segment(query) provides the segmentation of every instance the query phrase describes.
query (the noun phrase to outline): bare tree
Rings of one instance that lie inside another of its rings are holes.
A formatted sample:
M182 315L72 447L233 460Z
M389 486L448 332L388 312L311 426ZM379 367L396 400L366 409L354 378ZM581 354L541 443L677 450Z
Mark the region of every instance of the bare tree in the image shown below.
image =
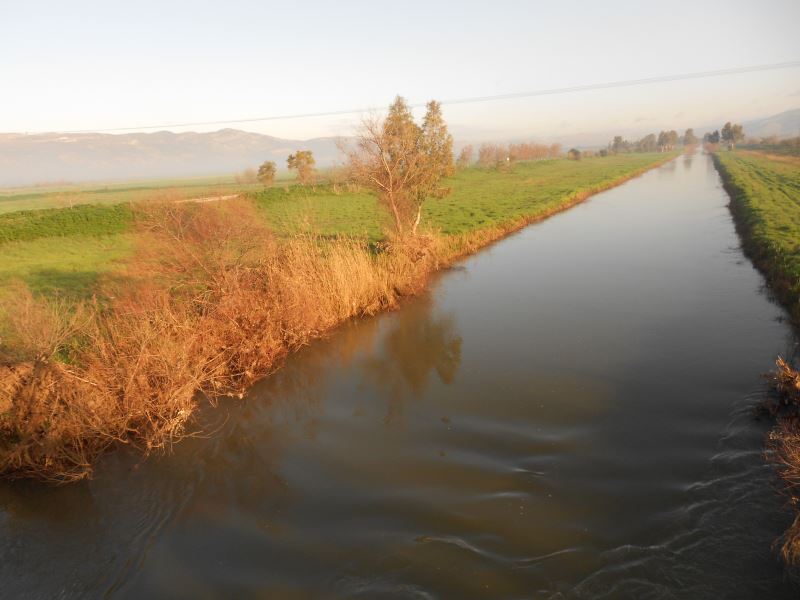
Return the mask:
M472 145L465 145L460 152L456 163L458 168L461 169L468 167L472 163L474 150Z
M351 175L355 181L376 192L391 214L396 234L401 237L408 234L415 235L420 222L422 205L426 198L442 192L439 186L440 179L453 171L452 140L442 117L439 103L433 101L428 104L428 110L422 127L416 124L405 100L399 95L390 107L386 119L371 118L365 119L357 137L356 148L347 151Z

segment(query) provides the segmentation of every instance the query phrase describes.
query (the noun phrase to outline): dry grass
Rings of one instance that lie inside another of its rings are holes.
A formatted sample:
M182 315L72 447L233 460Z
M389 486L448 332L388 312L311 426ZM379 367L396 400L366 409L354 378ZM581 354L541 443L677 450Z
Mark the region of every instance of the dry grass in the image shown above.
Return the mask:
M88 477L96 458L113 443L132 444L146 452L166 448L186 434L189 421L202 397L214 400L222 394L236 393L276 367L282 357L350 317L373 313L394 306L402 295L413 293L424 285L427 274L438 267L437 244L431 239L391 244L376 254L364 243L346 238L326 242L306 235L277 243L245 201L216 205L151 204L138 208L139 246L125 282L105 286L103 299L77 306L39 298L20 287L14 306L9 308L8 333L3 341L5 366L0 371L0 473L13 477L33 477L61 483Z
M790 501L796 512L794 522L781 538L781 556L788 564L800 564L800 374L782 359L778 358L775 372L770 375L771 385L776 393L776 399L767 407L778 419L777 425L769 435L769 446L772 451L772 458L778 466L779 474L786 484L786 488Z

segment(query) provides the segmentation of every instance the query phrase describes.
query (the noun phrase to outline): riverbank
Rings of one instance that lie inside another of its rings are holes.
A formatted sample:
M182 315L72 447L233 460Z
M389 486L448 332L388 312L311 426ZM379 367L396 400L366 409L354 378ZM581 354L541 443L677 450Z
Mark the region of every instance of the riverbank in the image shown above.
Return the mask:
M796 324L800 321L800 158L784 157L771 157L753 152L717 152L712 155L723 181L724 186L731 198L731 209L747 255L764 275L775 297L786 307Z
M100 454L117 444L133 445L145 453L166 449L186 434L201 397L212 401L225 394L240 393L255 380L271 373L285 356L348 319L395 307L401 298L422 290L429 274L518 229L563 210L669 160L675 155L636 156L592 161L545 161L558 167L550 189L545 186L548 164L515 167L516 173L502 174L503 185L488 185L477 193L473 188L453 189L448 220L432 218L428 233L410 242L385 241L376 249L368 237L333 237L322 230L279 236L259 215L261 200L192 205L163 202L137 208L132 256L127 261L124 276L102 278L93 288L93 300L73 302L33 295L24 285L15 289L6 307L9 326L4 341L7 359L0 375L0 474L64 482L87 478ZM466 178L489 180L495 175L472 172Z
M787 156L772 156L755 152L714 152L713 158L731 200L730 207L746 254L764 275L775 298L785 306L796 329L800 323L800 159ZM783 537L781 553L785 561L791 564L800 564L800 491L800 427L797 422L800 409L800 374L792 368L791 363L778 358L776 371L770 379L777 398L769 400L768 409L776 418L776 425L769 437L772 452L770 457L777 465L795 514L795 521Z

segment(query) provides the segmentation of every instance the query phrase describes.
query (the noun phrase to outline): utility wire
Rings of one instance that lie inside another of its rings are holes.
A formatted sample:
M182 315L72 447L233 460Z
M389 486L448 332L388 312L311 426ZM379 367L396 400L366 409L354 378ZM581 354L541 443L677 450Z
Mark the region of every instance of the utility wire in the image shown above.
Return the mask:
M454 105L572 93L595 90L629 87L659 83L715 77L800 67L800 60L785 62L669 75L575 86L523 92L449 99L440 102L444 105ZM69 134L84 133L104 133L153 129L164 129L180 127L235 124L281 120L347 115L380 110L384 107L368 107L370 108L350 109L292 114L225 120L173 123L97 129L74 130L60 132ZM417 103L408 105L412 108L424 107L425 103Z

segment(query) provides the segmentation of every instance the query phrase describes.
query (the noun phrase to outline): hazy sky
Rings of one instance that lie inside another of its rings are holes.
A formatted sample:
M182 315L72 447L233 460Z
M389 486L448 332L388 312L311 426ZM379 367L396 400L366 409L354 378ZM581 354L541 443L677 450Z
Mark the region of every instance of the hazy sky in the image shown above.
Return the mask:
M0 131L43 131L109 128L177 122L221 120L385 105L399 92L413 102L517 92L796 60L800 59L800 4L797 0L697 1L465 1L249 1L71 1L0 0ZM570 134L600 130L700 126L725 118L740 119L763 116L800 106L800 68L780 71L553 96L444 107L447 119L460 137ZM349 134L358 115L230 125L247 130L294 138ZM182 128L206 132L221 126Z

